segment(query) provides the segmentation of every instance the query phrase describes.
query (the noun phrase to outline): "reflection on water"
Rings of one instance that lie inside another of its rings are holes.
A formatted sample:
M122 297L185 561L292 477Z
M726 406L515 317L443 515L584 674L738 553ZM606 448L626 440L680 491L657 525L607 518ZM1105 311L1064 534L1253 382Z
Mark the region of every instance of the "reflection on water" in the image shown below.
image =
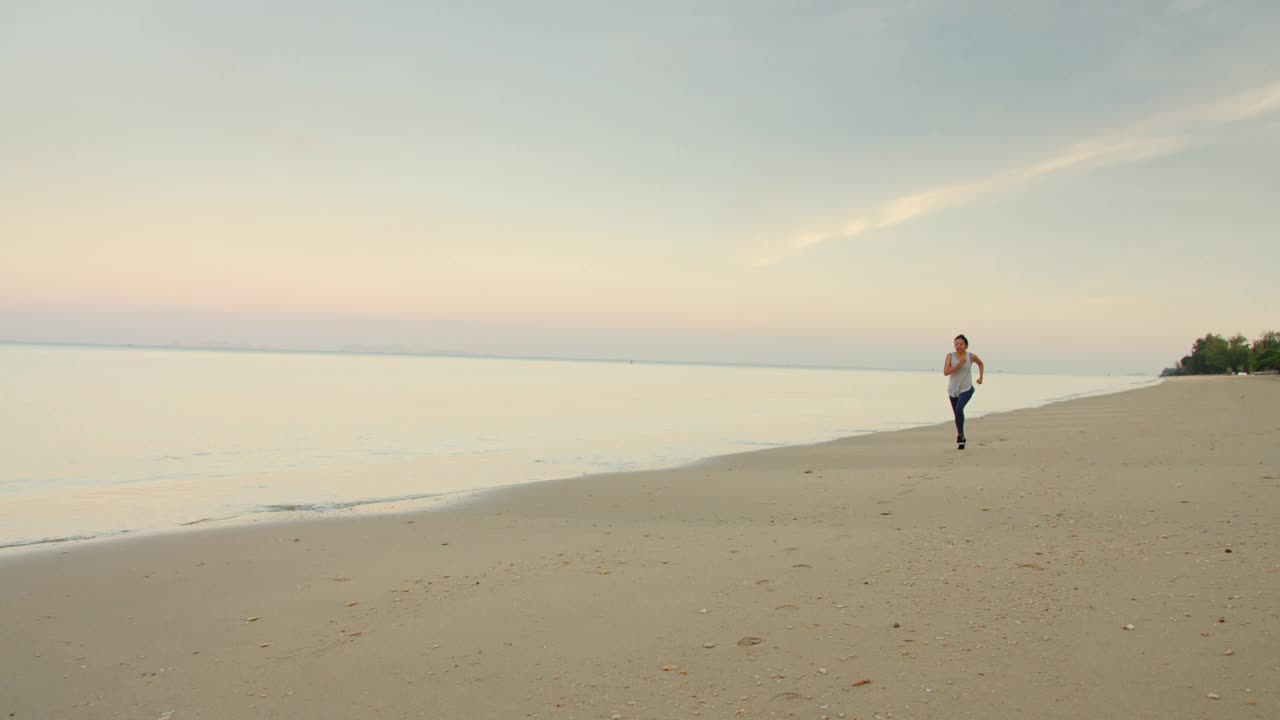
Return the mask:
M941 376L935 373L467 358L0 345L0 424L7 438L0 460L0 546L49 539L168 528L261 512L334 510L395 499L421 499L469 490L591 473L672 466L714 455L947 421L950 413ZM971 416L1029 406L1076 395L1120 390L1153 381L1134 378L1007 375L990 376L969 409Z

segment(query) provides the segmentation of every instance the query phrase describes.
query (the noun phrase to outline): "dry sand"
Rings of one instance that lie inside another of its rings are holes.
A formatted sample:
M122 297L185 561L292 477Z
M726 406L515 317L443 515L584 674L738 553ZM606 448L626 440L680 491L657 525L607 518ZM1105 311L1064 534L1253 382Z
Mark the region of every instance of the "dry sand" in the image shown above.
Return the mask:
M955 451L947 425L728 457L684 469L558 481L504 490L449 511L216 529L81 545L0 557L0 719L471 718L1280 718L1280 381L1264 377L1170 381L1155 387L974 420L969 450Z

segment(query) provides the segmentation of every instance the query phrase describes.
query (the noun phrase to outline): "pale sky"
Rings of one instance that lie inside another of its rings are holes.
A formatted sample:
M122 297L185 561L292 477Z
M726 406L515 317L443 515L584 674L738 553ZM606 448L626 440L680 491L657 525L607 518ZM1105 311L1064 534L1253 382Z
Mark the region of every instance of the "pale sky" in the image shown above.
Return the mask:
M1207 331L1255 336L1280 324L1280 3L1270 0L1171 0L1087 2L988 0L582 2L244 2L0 0L0 341L221 344L322 350L354 346L512 355L934 368L961 331L994 371L1153 372L1173 362Z

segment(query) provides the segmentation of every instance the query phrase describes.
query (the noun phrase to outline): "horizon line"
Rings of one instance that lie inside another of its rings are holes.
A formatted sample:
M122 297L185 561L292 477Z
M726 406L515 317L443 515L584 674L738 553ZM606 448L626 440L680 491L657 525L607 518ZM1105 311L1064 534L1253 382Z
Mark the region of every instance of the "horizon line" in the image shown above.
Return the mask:
M894 368L842 365L803 364L693 360L622 358L490 354L461 351L366 350L350 349L288 348L259 346L205 345L174 345L170 344L8 340L0 338L0 345L12 345L50 347L212 352L405 357L427 357L469 359L659 365L674 365L747 368L929 373L935 369L903 367ZM1158 373L1135 372L1118 372L1088 373L1083 376L1104 377L1160 377ZM992 374L1081 376L1080 372L1033 372L999 369Z

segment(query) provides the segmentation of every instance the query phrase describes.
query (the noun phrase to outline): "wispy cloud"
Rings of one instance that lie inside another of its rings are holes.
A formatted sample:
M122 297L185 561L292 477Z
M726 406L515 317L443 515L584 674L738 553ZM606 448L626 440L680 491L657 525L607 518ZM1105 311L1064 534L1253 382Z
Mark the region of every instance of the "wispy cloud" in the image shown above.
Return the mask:
M1073 144L1042 160L958 182L931 187L891 199L876 207L851 215L849 219L835 227L795 234L780 245L773 253L756 258L750 265L758 268L773 265L796 253L827 242L851 239L873 231L886 229L939 210L962 205L993 194L1018 188L1061 173L1130 162L1173 154L1206 140L1215 130L1280 110L1280 86L1279 82L1210 102L1157 114L1127 128Z
M1203 9L1207 4L1208 0L1173 0L1167 7L1165 11L1167 15L1174 16L1178 16L1195 13Z

